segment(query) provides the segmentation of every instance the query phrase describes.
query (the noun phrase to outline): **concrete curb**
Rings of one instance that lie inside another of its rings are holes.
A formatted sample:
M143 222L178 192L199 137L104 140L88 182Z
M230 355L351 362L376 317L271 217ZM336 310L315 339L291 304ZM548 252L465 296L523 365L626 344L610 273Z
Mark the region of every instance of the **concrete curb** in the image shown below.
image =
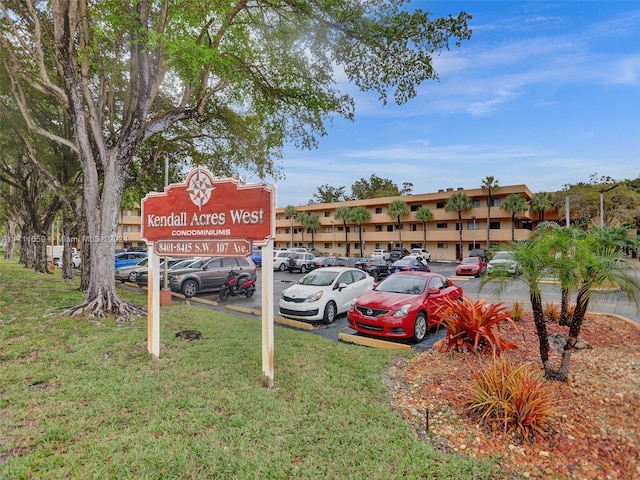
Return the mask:
M395 343L382 340L374 339L366 337L362 337L355 335L343 333L339 333L338 340L348 343L351 343L370 347L383 349L406 350L412 350L412 346L408 345Z

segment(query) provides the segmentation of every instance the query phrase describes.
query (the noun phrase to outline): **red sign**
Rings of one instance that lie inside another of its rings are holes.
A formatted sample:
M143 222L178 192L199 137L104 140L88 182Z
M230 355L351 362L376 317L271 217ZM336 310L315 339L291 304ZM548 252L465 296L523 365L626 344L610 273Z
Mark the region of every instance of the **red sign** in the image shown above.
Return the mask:
M192 170L188 175L185 183L168 185L163 193L150 193L142 200L142 239L151 243L161 241L158 246L165 251L172 248L194 249L199 248L212 248L210 255L226 255L221 251L230 248L228 255L244 255L250 253L250 243L248 252L233 253L234 246L246 245L242 240L249 240L262 243L275 235L275 227L272 217L274 210L274 196L271 186L258 184L244 184L234 179L217 179L205 168L199 167ZM193 241L202 239L217 240L213 243ZM207 254L193 251L194 256ZM223 247L225 239L230 246Z

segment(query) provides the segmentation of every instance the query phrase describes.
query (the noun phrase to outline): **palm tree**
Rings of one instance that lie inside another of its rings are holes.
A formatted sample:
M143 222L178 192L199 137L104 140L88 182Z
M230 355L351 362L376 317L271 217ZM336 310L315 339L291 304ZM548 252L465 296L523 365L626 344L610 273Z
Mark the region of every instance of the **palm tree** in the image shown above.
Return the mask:
M301 226L301 243L304 247L304 235L305 227L309 213L307 212L299 212L296 217Z
M427 207L421 206L416 212L415 216L417 220L423 223L423 248L427 248L426 230L427 226L427 221L432 221L434 218L433 212Z
M547 192L538 192L535 196L531 201L530 206L532 211L535 211L539 213L539 221L542 222L544 221L544 215L546 211L554 210L553 196Z
M392 218L397 219L397 228L399 232L399 243L402 247L401 224L401 216L405 216L410 214L410 210L407 203L404 200L397 199L390 202L387 212L388 216Z
M315 235L314 237L315 232L319 230L322 226L320 222L320 215L316 212L312 212L307 215L304 220L304 228L310 230L312 237L312 247L315 247Z
M371 214L364 206L359 206L352 209L349 214L349 219L350 223L358 224L359 235L360 257L363 257L362 238L362 224L371 220Z
M492 193L495 193L499 188L499 181L492 176L487 176L482 182L481 186L482 190L487 192L487 249L491 248L490 233L490 215L492 199L491 197Z
M586 315L592 289L605 284L615 284L640 311L640 281L634 273L634 268L625 253L603 241L597 230L593 231L585 231L576 227L545 227L536 231L529 240L512 244L502 248L512 250L521 268L520 278L528 286L536 330L539 342L540 357L543 365L545 378L550 380L567 381L571 356L579 336ZM550 346L539 285L542 279L550 274L558 278L564 292L577 291L576 306L568 324L569 329L558 369L554 369L549 358ZM491 278L501 280L505 286L514 277L498 274ZM481 280L481 287L490 279L486 277Z
M349 248L347 226L347 222L349 219L350 212L350 208L346 206L339 206L336 210L333 217L337 220L342 220L344 228L345 234L345 256L349 256Z
M293 247L294 242L293 233L293 220L296 216L297 214L297 210L295 206L289 205L284 209L285 218L289 218L290 222L290 247Z
M448 199L445 205L445 211L449 212L454 211L458 212L459 236L459 260L462 260L463 254L463 243L462 238L463 234L462 211L473 209L473 202L467 194L463 192L456 192Z
M501 206L501 208L511 213L511 225L512 241L515 241L515 216L517 212L525 211L527 208L526 200L517 194L511 194L506 198L504 202Z

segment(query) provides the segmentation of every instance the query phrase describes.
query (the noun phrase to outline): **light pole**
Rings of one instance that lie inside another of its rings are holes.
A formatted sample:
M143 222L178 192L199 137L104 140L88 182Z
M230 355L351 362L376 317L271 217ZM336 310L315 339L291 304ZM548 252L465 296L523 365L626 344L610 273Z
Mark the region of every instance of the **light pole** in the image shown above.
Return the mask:
M476 217L474 216L472 216L473 224L473 248L475 251L476 247L476 233L475 235L476 227Z
M610 191L619 186L619 184L615 184L607 188L602 188L599 190L600 194L600 229L604 228L604 209L603 194Z

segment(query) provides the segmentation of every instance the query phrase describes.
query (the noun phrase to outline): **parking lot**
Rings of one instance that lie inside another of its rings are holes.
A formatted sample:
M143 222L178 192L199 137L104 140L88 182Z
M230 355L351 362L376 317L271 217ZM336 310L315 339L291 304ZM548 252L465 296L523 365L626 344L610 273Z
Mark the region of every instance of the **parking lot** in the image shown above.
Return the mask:
M446 262L430 262L430 269L447 277L462 287L465 295L475 300L483 298L492 303L501 302L509 303L515 299L529 305L529 293L527 287L521 281L515 280L504 287L496 282L488 282L481 290L479 278L455 276L456 263ZM640 323L640 317L634 308L620 292L593 292L590 304L590 311L616 314ZM217 293L200 294L191 302L195 305L199 305L196 299L203 299L207 302L203 306L216 309L225 309L229 306L235 306L254 311L261 311L261 298L262 281L260 269L258 270L256 294L252 298L240 297L232 297L225 302L220 302ZM355 335L356 332L347 327L346 314L341 314L332 325L326 325L320 322L310 322L314 328L309 332L337 341L340 333ZM274 315L278 316L278 309L279 299L282 291L301 278L303 274L275 271L274 276L273 303L275 311ZM560 302L560 293L557 285L552 282L546 282L541 285L543 302ZM420 350L430 348L434 341L444 336L444 331L430 332L424 342L413 347Z

